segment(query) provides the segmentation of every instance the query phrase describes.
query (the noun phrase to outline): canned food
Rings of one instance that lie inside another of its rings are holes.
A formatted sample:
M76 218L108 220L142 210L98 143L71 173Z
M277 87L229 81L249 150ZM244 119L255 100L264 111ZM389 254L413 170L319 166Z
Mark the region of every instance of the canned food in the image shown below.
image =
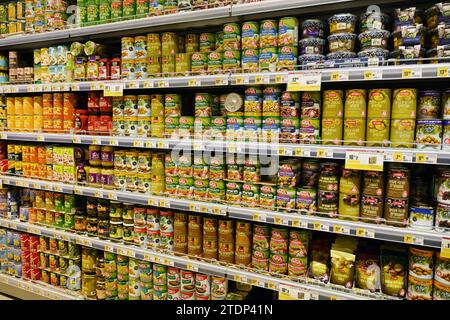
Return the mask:
M259 23L254 21L247 21L249 22L244 22L242 25L242 48L243 50L252 49L258 49L259 47Z
M278 25L276 20L264 20L260 22L260 48L277 47L278 45Z
M440 149L442 142L442 120L417 120L416 139L416 143L417 143L416 147L420 149Z

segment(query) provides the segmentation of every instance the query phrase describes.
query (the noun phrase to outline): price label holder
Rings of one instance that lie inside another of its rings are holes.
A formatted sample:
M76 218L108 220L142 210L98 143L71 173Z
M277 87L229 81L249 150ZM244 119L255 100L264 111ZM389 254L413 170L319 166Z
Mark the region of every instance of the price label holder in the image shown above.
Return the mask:
M286 82L285 79L286 78L282 75L276 75L275 78L275 83L277 84L281 84Z
M345 160L345 169L366 170L379 171L383 171L384 159L384 153L382 152L369 151L359 150L347 150Z
M80 85L78 84L72 84L71 86L71 90L74 91L79 91L80 89Z
M287 85L287 91L321 91L321 83L322 81L320 72L299 72L295 73L293 72L288 74Z
M263 84L263 76L261 75L256 75L254 78L254 82L256 85L259 84Z
M123 83L119 82L115 83L105 83L104 86L104 96L115 97L123 96Z
M45 140L45 136L44 136L40 134L39 133L36 137L36 141L40 142L44 142Z
M336 233L349 235L350 233L350 229L347 227L339 225L333 225L333 232Z
M162 149L168 149L169 147L169 143L162 141L158 141L157 144L157 148Z
M157 82L158 89L159 88L164 88L169 87L169 82L166 80L161 80Z
M148 148L156 148L157 144L156 141L146 141L145 143L145 147Z
M267 219L266 214L258 213L253 213L252 216L253 221L263 222L267 222Z
M83 189L80 187L75 186L74 189L74 193L78 195L83 195Z
M236 81L236 85L245 85L250 83L250 80L248 75L238 75L240 76L236 76L235 81Z
M94 193L94 197L99 198L103 198L103 192L101 191L95 191Z
M159 204L158 200L151 198L150 197L147 201L147 204L150 206L158 206Z
M279 293L279 300L309 300L310 296L309 292L305 291L302 291L298 289L288 285L280 284L278 289Z
M449 68L447 67L438 67L437 70L437 77L449 77Z
M440 255L441 257L450 259L450 237L443 237L441 241L441 248Z
M295 151L291 148L287 147L279 147L278 150L278 155L283 156L293 156L294 152Z
M167 208L170 208L170 202L168 200L162 199L159 202L159 206Z
M417 153L415 158L415 162L418 163L436 164L437 162L437 154L427 154Z
M368 230L364 228L357 228L356 231L356 236L363 237L371 238L375 238L375 232L372 230Z
M186 266L187 270L193 271L194 272L198 272L198 266L190 263L189 262Z
M277 289L278 286L276 282L270 280L268 281L267 282L267 288L273 290L277 290Z
M330 80L333 81L348 81L349 79L349 75L348 71L332 71L330 75Z
M81 137L74 135L72 139L72 142L75 144L81 144Z
M324 231L328 232L330 230L329 225L325 223L315 222L313 223L314 227L314 230L320 231Z
M383 75L382 70L372 69L374 70L365 70L364 73L364 80L381 80Z
M92 144L97 145L101 145L102 143L100 138L93 138L92 140Z
M114 250L112 246L110 245L104 245L104 251L110 252L114 252Z
M142 148L144 147L144 142L139 140L134 140L133 143L133 147Z
M54 185L53 187L53 191L57 192L61 192L63 191L63 187L59 185Z
M402 79L420 78L422 77L422 69L414 69L404 68L406 69L402 69Z
M154 81L147 80L143 82L143 87L146 88L154 88Z
M117 146L119 145L119 141L117 139L111 138L109 140L109 145L112 146Z
M191 87L197 87L201 86L201 80L199 79L189 79L188 82L188 86Z
M333 152L332 150L319 148L318 150L317 148L317 157L320 158L333 158Z
M130 81L132 82L128 82L128 88L131 89L139 89L139 82L137 81Z
M117 194L113 192L108 192L107 196L109 200L117 200Z
M215 85L217 86L228 85L228 80L225 78L216 78L215 81Z
M1 141L2 140L6 140L8 138L6 133L1 133L0 136Z
M219 215L226 216L227 212L225 208L217 207L213 207L212 209L212 213L216 215Z
M420 236L413 235L409 234L405 234L404 237L404 242L408 244L410 244L423 245L424 241L424 237Z

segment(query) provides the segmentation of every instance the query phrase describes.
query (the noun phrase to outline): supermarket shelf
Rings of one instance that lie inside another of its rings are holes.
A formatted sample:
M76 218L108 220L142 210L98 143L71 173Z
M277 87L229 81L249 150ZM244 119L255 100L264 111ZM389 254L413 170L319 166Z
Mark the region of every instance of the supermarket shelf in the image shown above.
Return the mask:
M288 286L304 294L304 299L393 299L383 294L374 294L360 290L347 289L328 284L324 284L317 281L307 279L305 284L288 280L269 274L265 274L242 269L234 265L222 265L210 262L199 261L191 258L156 252L129 245L120 244L106 240L102 240L84 235L76 234L17 221L13 221L0 218L0 226L20 231L52 237L63 240L77 243L81 245L94 248L127 256L134 258L202 273L219 276L227 276L231 279L238 282L248 283L257 286L274 290L280 290L282 286Z
M123 21L84 27L71 29L69 30L70 38L86 36L106 36L111 37L111 35L118 36L123 34L129 35L134 33L132 32L143 32L152 28L171 26L169 27L172 28L176 25L198 22L202 22L203 26L208 25L221 25L224 18L230 17L231 10L231 6L225 6L223 7L213 8L195 11L185 11L172 14Z
M87 144L124 147L145 148L169 150L181 150L186 151L190 150L212 152L210 151L273 156L282 156L329 159L344 160L348 151L365 152L380 152L384 154L385 162L394 162L450 165L450 150L417 149L415 148L380 148L374 147L340 146L302 144L242 142L215 140L148 138L124 137L118 137L87 135L63 134L23 132L0 132L0 140L12 140L32 142L41 142Z
M21 34L9 36L0 39L0 46L1 50L28 48L34 45L38 45L46 43L51 44L49 43L63 42L68 41L69 37L69 30L58 30L56 31L47 32L32 34Z
M432 230L421 230L409 228L392 227L390 226L359 222L313 216L294 214L286 212L277 212L252 208L246 208L235 206L228 206L227 211L230 218L249 220L257 222L263 222L285 226L295 227L317 231L327 232L352 236L370 238L380 240L440 248L443 237L448 237L448 233L443 233Z
M185 199L163 197L127 192L80 186L75 186L66 184L29 179L20 177L2 176L0 180L4 184L60 192L73 193L81 195L141 205L147 205L178 210L204 213L238 219L248 220L298 228L374 239L441 248L443 237L449 237L449 233L443 233L432 230L421 230L409 228L404 228L360 222L296 214L235 206L196 201Z
M21 177L9 176L4 175L0 175L0 180L2 184L16 186L44 190L72 194L74 191L74 187L68 184L50 181L46 181L40 180Z
M390 80L395 81L411 81L424 79L439 78L444 79L450 77L450 63L435 64L391 66L348 68L336 68L318 69L307 71L281 72L247 73L222 74L218 75L206 75L153 78L134 80L92 81L56 83L38 84L6 84L0 85L0 93L6 93L59 92L63 91L66 92L70 91L74 92L83 91L104 90L106 85L120 84L125 90L146 89L185 88L195 88L221 86L280 84L284 84L290 82L290 75L303 75L320 74L323 83L334 82L369 81L386 81Z
M83 300L80 296L67 292L68 290L61 289L42 283L38 282L30 281L0 273L0 292L24 300Z

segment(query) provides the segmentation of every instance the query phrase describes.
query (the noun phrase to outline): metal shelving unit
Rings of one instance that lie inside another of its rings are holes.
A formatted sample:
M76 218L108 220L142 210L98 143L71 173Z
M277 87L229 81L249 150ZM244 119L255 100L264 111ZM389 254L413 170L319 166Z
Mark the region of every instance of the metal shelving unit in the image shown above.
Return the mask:
M358 290L348 289L338 286L329 284L325 284L309 279L299 279L302 283L286 279L286 276L277 275L266 273L261 273L256 270L243 269L236 265L200 261L193 258L153 251L130 245L103 240L85 235L77 234L35 225L28 224L28 223L0 218L0 226L16 230L55 238L76 243L85 246L119 254L143 260L202 273L219 276L226 276L232 280L274 290L279 290L281 286L287 286L293 289L302 292L307 295L305 298L317 300L342 299L357 299L362 300L371 299L396 300L394 298L381 294L367 292L363 290Z
M196 212L252 221L317 231L374 239L441 248L443 238L448 238L450 233L440 232L433 230L422 230L411 228L392 227L387 225L337 219L291 213L282 211L272 211L256 208L248 208L232 205L196 201L188 199L173 198L126 192L81 186L17 177L3 175L0 179L3 184L59 192L69 193L142 205L147 205L178 210Z
M1 292L24 300L82 300L82 297L71 291L59 288L37 281L26 280L21 278L17 278L9 275L0 273L0 282Z

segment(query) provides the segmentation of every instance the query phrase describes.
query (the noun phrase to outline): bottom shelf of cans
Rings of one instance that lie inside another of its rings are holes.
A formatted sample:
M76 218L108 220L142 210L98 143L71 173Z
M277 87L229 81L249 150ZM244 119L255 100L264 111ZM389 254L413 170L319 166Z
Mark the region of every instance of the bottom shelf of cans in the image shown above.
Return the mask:
M18 232L0 228L0 266L3 273L12 277L26 279L64 289L69 297L90 299L127 300L240 300L265 297L271 299L277 299L277 292L256 287L247 284L231 281L224 277L212 276L191 271L127 257L113 253L82 246L74 243L47 237ZM42 288L42 296L50 296L44 294ZM1 280L5 275L0 275Z

